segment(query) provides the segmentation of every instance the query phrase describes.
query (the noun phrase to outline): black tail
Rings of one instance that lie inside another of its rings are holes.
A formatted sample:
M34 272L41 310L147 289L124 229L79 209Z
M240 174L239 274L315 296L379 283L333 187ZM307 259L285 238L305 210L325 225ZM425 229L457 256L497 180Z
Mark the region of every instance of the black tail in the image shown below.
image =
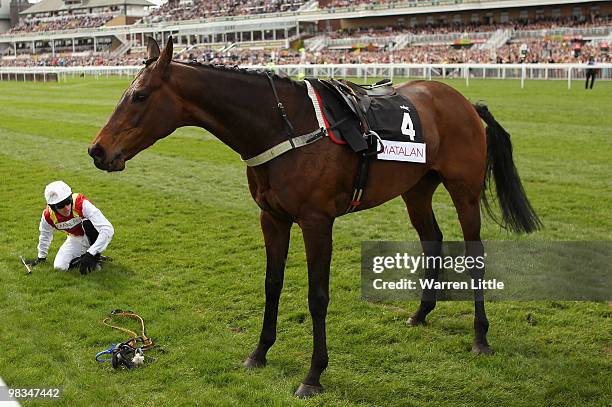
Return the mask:
M477 102L474 106L481 119L487 124L486 132L487 140L487 159L484 190L482 194L482 203L488 215L495 219L492 209L487 198L487 189L490 189L491 177L492 173L496 185L497 197L502 213L502 226L511 230L516 233L530 233L542 227L542 224L528 200L513 160L510 136L506 131L493 117L486 105Z

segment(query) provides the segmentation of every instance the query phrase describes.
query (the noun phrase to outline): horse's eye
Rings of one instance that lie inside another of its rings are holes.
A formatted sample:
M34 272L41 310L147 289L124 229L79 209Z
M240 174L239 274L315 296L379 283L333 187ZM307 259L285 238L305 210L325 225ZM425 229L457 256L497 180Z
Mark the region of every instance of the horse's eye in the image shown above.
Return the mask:
M148 94L142 93L135 93L133 96L132 101L135 103L141 102L145 101L148 97Z

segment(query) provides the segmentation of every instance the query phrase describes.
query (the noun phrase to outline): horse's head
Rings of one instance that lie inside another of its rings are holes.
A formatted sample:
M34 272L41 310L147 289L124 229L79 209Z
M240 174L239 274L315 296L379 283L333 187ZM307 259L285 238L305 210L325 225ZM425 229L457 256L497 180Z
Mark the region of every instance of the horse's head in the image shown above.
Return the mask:
M146 67L142 69L125 92L105 126L99 132L88 150L89 155L94 159L94 164L100 169L108 171L122 171L125 167L125 162L160 139L168 135L181 125L181 114L180 101L170 85L170 76L173 47L172 39L170 37L162 53L155 39L149 38L148 42Z

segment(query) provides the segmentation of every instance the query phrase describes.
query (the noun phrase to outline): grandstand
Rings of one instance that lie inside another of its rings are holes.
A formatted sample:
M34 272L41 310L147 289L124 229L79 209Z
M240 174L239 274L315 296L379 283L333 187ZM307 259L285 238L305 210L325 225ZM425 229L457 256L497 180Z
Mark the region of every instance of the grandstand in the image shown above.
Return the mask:
M396 1L293 0L173 0L156 9L146 0L44 0L20 12L21 20L0 37L0 66L60 66L137 65L141 63L147 36L153 36L163 45L172 34L178 59L196 59L203 62L249 65L282 64L445 63L577 63L593 55L599 62L610 62L609 45L612 40L612 1L549 0L536 2L521 0L474 1L470 0Z

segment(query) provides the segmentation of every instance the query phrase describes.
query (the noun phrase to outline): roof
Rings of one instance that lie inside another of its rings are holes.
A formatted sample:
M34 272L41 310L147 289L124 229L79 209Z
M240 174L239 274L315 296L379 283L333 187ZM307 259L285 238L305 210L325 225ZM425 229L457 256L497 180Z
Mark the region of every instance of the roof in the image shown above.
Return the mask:
M20 12L20 14L33 14L67 10L75 10L93 8L115 6L131 5L142 6L155 6L155 4L147 0L82 0L82 3L66 5L63 0L43 0Z

